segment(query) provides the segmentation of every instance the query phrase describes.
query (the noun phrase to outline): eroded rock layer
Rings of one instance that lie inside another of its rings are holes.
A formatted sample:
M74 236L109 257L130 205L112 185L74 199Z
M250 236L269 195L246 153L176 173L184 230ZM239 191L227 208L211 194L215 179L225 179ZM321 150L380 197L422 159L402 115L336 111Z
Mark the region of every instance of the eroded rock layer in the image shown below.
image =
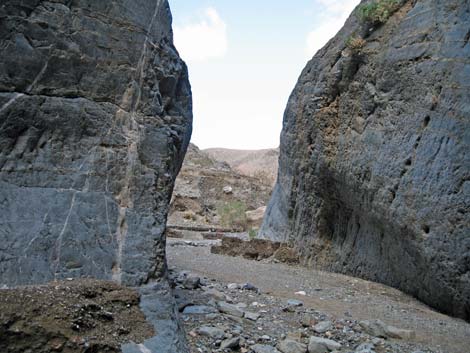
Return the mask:
M278 181L262 229L262 236L294 243L308 264L331 270L355 275L395 286L448 313L470 320L470 153L470 42L470 2L455 0L415 0L402 2L400 9L383 25L365 25L353 14L339 33L307 64L291 96L284 116ZM352 40L361 36L365 39L365 47L354 46Z
M160 275L164 268L164 228L172 189L191 135L191 95L186 66L180 59L172 43L171 14L166 0L101 1L85 0L13 0L0 3L0 283L10 285L45 282L54 279L88 276L113 280L129 285L138 285Z

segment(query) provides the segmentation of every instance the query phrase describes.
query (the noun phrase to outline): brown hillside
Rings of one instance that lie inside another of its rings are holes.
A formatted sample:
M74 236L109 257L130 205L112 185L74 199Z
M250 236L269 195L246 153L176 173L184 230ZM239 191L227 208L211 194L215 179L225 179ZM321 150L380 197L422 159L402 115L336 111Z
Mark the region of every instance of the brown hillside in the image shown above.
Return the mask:
M240 150L220 148L210 148L203 151L216 160L225 162L229 164L231 168L244 175L260 178L270 185L274 185L277 176L279 149L247 150Z
M261 212L262 207L266 206L271 194L272 187L256 178L241 174L233 170L227 163L217 161L194 145L190 144L180 173L177 179L171 203L170 214L168 223L170 228L181 227L194 227L225 228L245 230L250 228L259 226L258 222L254 224L249 223L252 217L262 220L262 214L258 217L256 212Z

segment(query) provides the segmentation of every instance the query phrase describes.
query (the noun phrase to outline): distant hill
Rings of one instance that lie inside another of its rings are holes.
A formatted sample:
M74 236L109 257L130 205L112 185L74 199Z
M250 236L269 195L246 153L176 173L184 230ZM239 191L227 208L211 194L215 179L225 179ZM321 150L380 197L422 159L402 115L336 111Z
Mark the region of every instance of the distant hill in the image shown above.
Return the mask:
M228 163L213 158L193 144L190 144L181 170L176 181L171 204L168 223L170 228L180 227L193 228L203 227L226 228L242 228L246 229L259 227L264 211L263 207L267 206L272 190L272 186L261 181L257 178L244 175L232 169Z
M215 160L222 162L226 162L231 168L241 174L258 178L270 185L274 185L277 176L279 149L245 150L240 150L220 148L211 148L203 150L205 153Z

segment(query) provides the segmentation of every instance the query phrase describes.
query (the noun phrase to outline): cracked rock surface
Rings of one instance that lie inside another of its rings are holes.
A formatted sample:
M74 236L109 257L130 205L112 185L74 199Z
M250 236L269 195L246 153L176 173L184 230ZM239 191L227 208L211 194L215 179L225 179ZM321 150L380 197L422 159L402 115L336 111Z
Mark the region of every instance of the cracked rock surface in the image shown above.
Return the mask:
M13 0L0 2L0 281L8 286L45 282L55 279L87 276L115 281L128 285L140 285L161 276L165 268L164 230L172 188L191 135L191 93L186 67L172 44L171 16L167 0L125 0L105 1L77 0L71 1Z
M263 237L292 243L301 253L305 263L318 268L350 274L396 287L447 313L470 320L470 184L469 179L470 167L470 92L468 84L470 80L470 3L458 0L416 0L401 2L402 7L381 26L365 27L353 14L338 34L307 64L290 98L284 116L278 180L261 231ZM365 45L359 53L347 48L348 38L361 35L365 40Z

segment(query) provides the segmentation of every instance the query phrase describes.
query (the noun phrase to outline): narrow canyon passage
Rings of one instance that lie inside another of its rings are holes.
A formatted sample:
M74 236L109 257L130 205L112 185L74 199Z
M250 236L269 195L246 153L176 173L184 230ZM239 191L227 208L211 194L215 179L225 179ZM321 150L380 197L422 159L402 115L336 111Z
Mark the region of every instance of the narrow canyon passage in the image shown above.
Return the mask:
M0 0L0 353L470 353L470 69L470 0L381 0L225 1L145 0ZM312 47L309 40L318 35L326 41Z
M243 310L257 313L258 319L254 321L238 318L238 322L232 317L214 310L202 315L195 314L192 310L183 311L183 320L194 352L213 352L215 339L209 339L197 330L206 326L223 329L227 335L236 335L239 330L247 342L258 343L268 336L266 344L275 346L282 338L289 334L318 335L312 328L301 325L306 315L310 315L318 322L332 321L335 327L330 330L331 336L353 351L359 343L366 341L379 342L374 348L376 352L425 352L460 353L466 352L470 343L470 324L437 312L400 291L384 285L346 276L277 263L270 260L254 261L243 258L212 254L210 248L218 240L189 240L168 238L167 253L170 269L174 276L181 276L181 271L188 271L189 275L207 279L201 280L202 288L189 290L177 282L175 291L180 309L211 304L211 295L220 291ZM378 339L356 330L358 321L379 319L390 325L415 332L417 337L410 339L386 339L383 346ZM233 289L234 283L241 284L249 283L259 289L260 293L237 288ZM304 305L291 311L285 309L287 302L292 299L301 301ZM349 332L341 326L352 321L353 330ZM302 291L307 295L295 294Z

